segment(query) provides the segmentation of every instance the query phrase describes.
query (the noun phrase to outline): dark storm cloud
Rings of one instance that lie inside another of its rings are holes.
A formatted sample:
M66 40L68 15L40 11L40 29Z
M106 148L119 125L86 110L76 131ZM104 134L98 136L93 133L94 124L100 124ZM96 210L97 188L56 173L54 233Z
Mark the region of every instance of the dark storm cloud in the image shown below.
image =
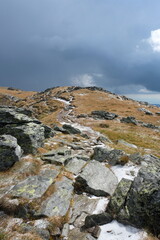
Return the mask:
M123 86L134 85L144 86L151 90L156 90L160 91L160 70L159 65L160 57L160 53L154 53L148 42L143 40L149 38L151 31L160 28L159 20L159 9L160 5L159 0L152 1L150 0L125 0L121 1L117 0L44 0L0 0L0 86L12 86L29 90L30 89L41 90L49 87L61 85L69 85L74 82L74 78L88 74L97 86L101 86L106 88L123 89Z

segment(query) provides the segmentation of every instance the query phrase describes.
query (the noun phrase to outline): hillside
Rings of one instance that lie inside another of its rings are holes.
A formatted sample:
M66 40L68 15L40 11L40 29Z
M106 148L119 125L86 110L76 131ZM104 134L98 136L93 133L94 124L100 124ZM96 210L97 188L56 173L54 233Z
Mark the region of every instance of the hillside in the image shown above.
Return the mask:
M159 177L160 167L159 163L160 151L160 108L144 102L135 101L112 93L101 88L93 87L56 87L40 92L29 92L11 88L0 88L0 156L1 160L0 167L0 207L1 211L0 220L0 239L22 240L27 239L41 239L48 240L55 239L104 240L108 239L113 240L119 239L132 240L154 240L160 233L160 227L157 223L160 218L159 192Z

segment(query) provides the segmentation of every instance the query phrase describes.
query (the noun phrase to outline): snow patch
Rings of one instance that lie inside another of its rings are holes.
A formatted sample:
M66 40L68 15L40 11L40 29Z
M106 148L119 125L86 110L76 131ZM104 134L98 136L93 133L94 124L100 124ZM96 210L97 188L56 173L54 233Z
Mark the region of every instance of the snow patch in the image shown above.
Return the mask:
M58 98L54 97L53 99L64 103L68 105L70 104L70 101L65 100L61 98Z
M109 200L108 198L100 198L100 199L93 213L94 214L99 214L104 212L105 211L108 204Z
M122 178L125 178L131 180L135 180L133 179L137 176L139 169L142 167L129 164L124 165L126 166L121 166L119 165L111 167L111 169L114 173L118 179L118 181L121 181Z
M147 233L143 231L130 226L125 226L121 224L116 221L112 221L111 223L104 225L99 228L101 228L101 232L99 237L98 240L133 240L141 240L148 235L147 234Z

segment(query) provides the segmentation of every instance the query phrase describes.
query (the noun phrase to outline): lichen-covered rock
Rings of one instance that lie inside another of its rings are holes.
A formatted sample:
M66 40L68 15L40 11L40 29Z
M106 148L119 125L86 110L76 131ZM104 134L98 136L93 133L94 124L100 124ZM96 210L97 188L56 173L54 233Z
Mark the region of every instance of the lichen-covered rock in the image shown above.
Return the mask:
M0 130L1 134L2 132L8 134L9 134L15 137L16 138L18 143L22 148L25 154L32 153L36 153L36 150L37 148L42 146L45 139L44 134L44 128L42 125L34 123L35 122L32 122L21 125L13 124L10 125L7 125L1 129Z
M17 138L18 143L22 148L25 154L30 153L35 153L37 148L42 146L45 138L53 136L53 133L51 128L42 124L41 123L40 121L30 116L32 115L32 114L30 110L22 109L24 108L9 107L1 106L0 109L0 134L6 134L11 135Z
M15 162L19 161L22 155L22 151L20 146L17 143L17 139L15 137L8 135L1 135L0 138L0 171L3 171L13 166Z
M49 172L43 175L38 175L29 177L25 180L14 186L10 192L10 193L12 196L21 197L29 199L33 199L41 197L46 191L50 185L51 185L58 174L59 173L55 170L50 170Z
M117 214L118 214L124 205L127 197L127 195L131 187L132 181L127 179L125 179L123 178L119 183L116 189L109 202L107 206L107 210L106 211L111 213L112 215Z
M47 199L42 203L42 206L40 211L39 212L40 215L44 215L49 217L58 216L65 216L69 208L72 195L73 191L72 181L65 177L63 177L62 180L55 183L55 187L56 191Z
M117 164L121 164L123 165L127 162L128 158L126 154L121 150L116 149L110 150L106 148L100 147L95 147L94 149L94 153L92 157L92 159L96 160L97 161L102 162L106 161L107 162L111 165L113 166ZM126 158L126 162L125 163L124 158Z
M119 116L116 114L104 111L92 111L91 113L91 117L96 118L94 119L99 119L112 120L116 118L117 117Z
M32 122L36 123L40 123L41 122L36 119L31 117L32 114L31 111L26 109L13 107L4 106L0 106L0 125L12 124L16 124L20 123L22 124Z
M153 159L154 161L150 163L145 167L141 168L137 176L134 180L128 193L124 206L117 215L117 218L119 221L134 225L139 228L146 228L154 234L158 236L160 233L160 224L159 226L160 218L160 159Z
M96 196L107 196L113 194L114 191L117 186L118 182L117 178L114 174L109 168L105 167L98 162L94 160L93 161L89 163L84 167L82 172L76 179L76 181L74 185L76 193L77 192L86 192L92 194Z

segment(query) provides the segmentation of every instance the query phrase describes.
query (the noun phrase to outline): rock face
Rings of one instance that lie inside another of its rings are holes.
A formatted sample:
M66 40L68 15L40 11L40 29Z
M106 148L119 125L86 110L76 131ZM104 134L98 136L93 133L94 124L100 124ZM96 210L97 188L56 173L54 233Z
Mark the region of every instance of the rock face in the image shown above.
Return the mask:
M75 191L80 192L85 192L98 196L106 196L111 195L114 191L118 183L117 177L114 175L110 169L101 165L102 164L98 162L94 160L88 164L87 165L83 170L81 174L76 178L76 181L74 187L75 187Z
M22 152L21 148L17 143L17 139L15 137L8 135L1 135L0 138L0 171L3 171L11 167L15 162L19 161L20 157L22 156Z
M119 116L116 114L104 111L92 111L91 113L91 117L96 118L94 119L99 119L112 120L116 118L117 117Z
M47 200L43 202L42 207L40 211L40 214L50 217L55 216L65 216L69 208L73 190L72 181L65 177L63 177L63 179L55 184L55 186L56 192L51 195Z
M37 148L42 146L43 142L46 137L53 136L51 128L47 127L42 124L38 120L31 117L31 112L28 110L16 108L8 107L1 107L0 110L0 122L1 120L0 127L0 134L6 134L14 136L16 138L18 143L22 148L25 154L30 153L35 153Z
M159 202L160 196L160 162L158 158L158 160L154 159L154 162L150 163L147 167L142 167L139 171L138 175L134 180L132 184L128 181L124 180L120 183L113 196L109 204L109 210L112 214L116 214L116 218L123 223L123 222L134 225L139 228L146 228L154 234L158 236L160 233L160 225L158 224L160 220L160 200Z

